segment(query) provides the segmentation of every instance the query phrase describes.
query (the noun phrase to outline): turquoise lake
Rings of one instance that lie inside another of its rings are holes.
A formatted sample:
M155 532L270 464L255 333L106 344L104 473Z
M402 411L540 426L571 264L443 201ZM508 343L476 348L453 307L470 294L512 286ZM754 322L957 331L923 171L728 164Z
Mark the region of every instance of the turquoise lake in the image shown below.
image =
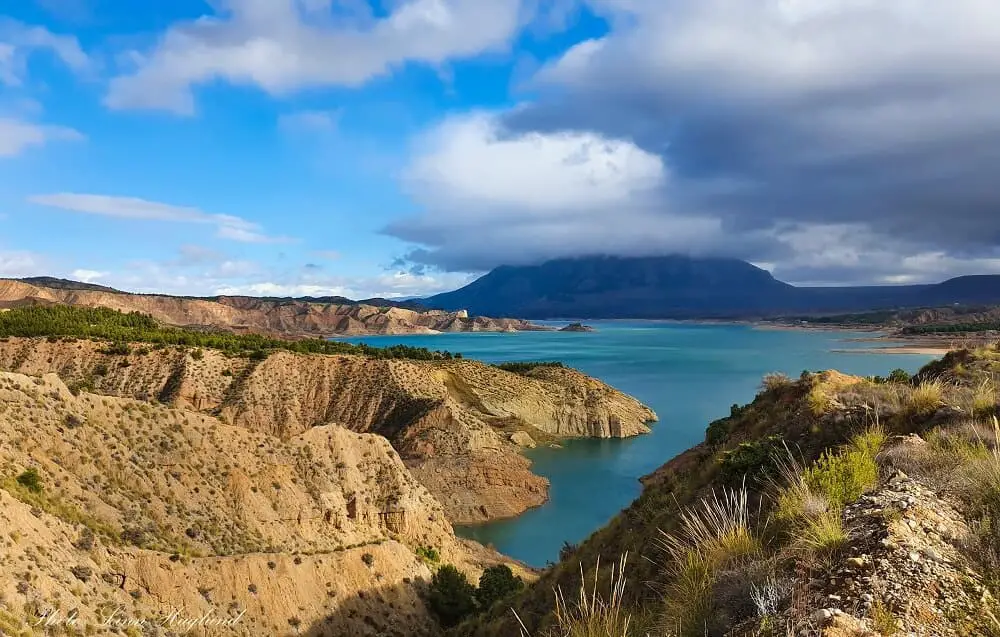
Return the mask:
M731 404L752 401L764 374L777 371L796 377L804 370L834 369L857 375L884 375L898 366L912 373L933 358L923 355L833 352L838 349L861 349L872 345L844 340L872 334L868 333L763 330L741 325L609 321L593 321L596 333L525 332L369 337L349 340L379 346L401 344L460 352L466 357L490 362L558 360L598 378L648 404L660 416L651 434L625 440L583 440L567 442L562 449L540 448L527 453L534 463L533 471L551 480L550 501L516 518L476 527L458 527L455 531L536 567L556 560L564 542L577 543L589 536L638 496L641 488L638 478L653 471L680 452L702 441L707 423L728 414Z

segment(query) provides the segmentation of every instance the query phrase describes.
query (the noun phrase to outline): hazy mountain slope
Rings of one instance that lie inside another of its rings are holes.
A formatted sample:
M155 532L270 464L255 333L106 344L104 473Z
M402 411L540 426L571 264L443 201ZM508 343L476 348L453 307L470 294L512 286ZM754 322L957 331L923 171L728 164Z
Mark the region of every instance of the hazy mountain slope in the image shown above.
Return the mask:
M312 336L487 331L510 331L530 329L542 329L521 320L470 317L464 312L416 311L399 307L377 307L355 303L341 304L319 303L302 300L272 300L249 297L192 298L157 295L128 294L99 286L44 278L34 280L57 287L47 287L17 280L0 279L0 309L41 304L54 304L87 307L103 307L122 311L149 314L162 323L179 326L207 326L216 328L291 336Z
M751 318L803 313L842 312L889 308L938 306L959 303L1000 303L1000 276L964 277L933 285L866 287L799 288L777 281L767 272L743 261L670 256L643 258L595 257L555 260L536 266L500 267L459 290L430 297L424 303L430 307L536 319L562 317L585 318Z
M429 297L425 303L431 307L453 308L462 307L472 312L506 310L523 317L548 317L641 318L657 315L672 308L679 312L711 314L733 310L745 311L783 306L791 287L777 281L767 272L743 262L723 259L692 259L684 257L638 258L596 257L550 261L539 266L519 267L503 266L457 291Z

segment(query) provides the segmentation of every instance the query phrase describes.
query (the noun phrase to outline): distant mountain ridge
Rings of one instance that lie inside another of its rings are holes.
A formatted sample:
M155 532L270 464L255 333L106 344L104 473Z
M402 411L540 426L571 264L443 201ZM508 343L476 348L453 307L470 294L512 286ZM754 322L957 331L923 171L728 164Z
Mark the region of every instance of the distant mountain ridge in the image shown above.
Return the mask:
M295 302L336 305L366 305L376 307L394 307L419 311L426 310L419 301L411 298L398 300L387 299L379 297L357 300L350 299L342 296L330 296L314 297L310 296L296 297L287 296L281 297L253 297L241 295L193 296L184 295L172 298L180 298L196 300L217 301L226 298L251 298L261 301L280 303L284 302L291 303ZM112 287L49 276L37 276L11 279L39 287L64 290L108 292L118 294L142 294L124 291ZM172 296L164 294L146 294L150 296Z
M747 262L733 259L674 256L633 258L601 256L552 260L536 266L501 266L459 290L429 297L422 302L428 307L446 310L464 309L474 314L513 316L528 319L565 318L596 319L688 319L707 318L730 319L767 318L795 314L845 312L968 304L1000 304L1000 276L985 275L960 277L937 284L901 286L831 287L797 287L775 279L770 273Z
M351 336L378 334L427 334L443 332L514 331L547 329L522 320L471 316L463 311L449 312L410 308L407 304L372 305L353 301L342 303L313 298L303 299L274 299L239 296L223 296L202 298L128 293L102 286L46 277L25 280L0 279L0 310L34 305L66 305L84 307L103 307L121 311L147 314L163 324L202 329L219 329L237 332L253 332L282 337L308 337Z

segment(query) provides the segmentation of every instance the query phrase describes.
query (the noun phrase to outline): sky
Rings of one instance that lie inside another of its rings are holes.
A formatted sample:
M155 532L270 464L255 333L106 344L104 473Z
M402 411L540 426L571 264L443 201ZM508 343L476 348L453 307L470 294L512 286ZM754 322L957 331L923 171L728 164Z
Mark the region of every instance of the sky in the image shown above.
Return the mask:
M0 276L58 275L135 291L189 294L420 296L456 288L495 266L594 254L727 256L749 260L783 280L804 285L893 284L937 281L963 274L1000 272L1000 3L991 0L464 0L0 0Z

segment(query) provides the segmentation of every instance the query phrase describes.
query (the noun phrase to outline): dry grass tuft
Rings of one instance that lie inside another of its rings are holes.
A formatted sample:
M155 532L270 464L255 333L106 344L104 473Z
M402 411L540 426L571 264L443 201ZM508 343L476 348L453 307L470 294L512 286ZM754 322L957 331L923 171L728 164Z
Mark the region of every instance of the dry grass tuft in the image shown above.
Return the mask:
M680 515L680 530L674 534L661 533L660 546L669 558L666 568L669 576L664 601L663 625L667 630L681 636L702 634L706 623L714 610L713 588L719 575L723 570L736 568L762 558L763 547L751 518L747 490L724 490L721 497L715 492L695 507L683 510Z
M927 415L931 414L945 404L944 398L945 394L944 384L940 380L936 380L924 381L912 389L906 397L907 405L910 412L915 415Z
M762 380L760 389L763 391L777 391L793 385L793 381L790 377L783 373L777 372L773 372L765 375Z
M555 603L556 635L562 637L638 637L638 633L633 632L634 627L631 616L623 603L627 579L625 575L625 569L628 557L626 552L611 569L609 594L606 598L598 592L600 561L596 565L592 584L589 589L586 575L581 564L581 583L576 597L572 603L568 602L561 589L556 590ZM521 637L528 637L529 633L518 615L513 612L521 627Z
M836 554L847 543L847 533L843 525L840 510L830 510L806 521L801 531L800 542L801 546L808 551L822 558L827 558Z
M985 379L973 390L971 410L975 417L993 416L996 412L997 406L997 400L996 387L991 379Z

